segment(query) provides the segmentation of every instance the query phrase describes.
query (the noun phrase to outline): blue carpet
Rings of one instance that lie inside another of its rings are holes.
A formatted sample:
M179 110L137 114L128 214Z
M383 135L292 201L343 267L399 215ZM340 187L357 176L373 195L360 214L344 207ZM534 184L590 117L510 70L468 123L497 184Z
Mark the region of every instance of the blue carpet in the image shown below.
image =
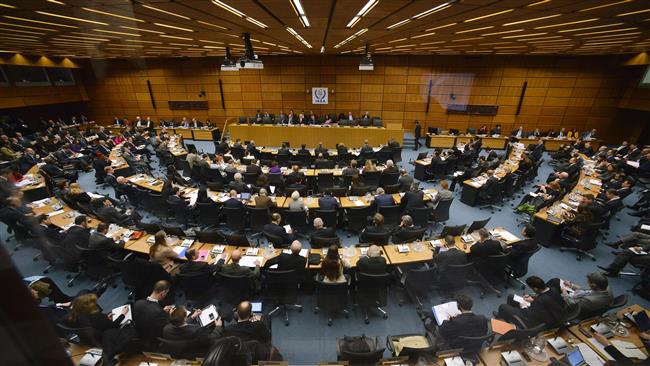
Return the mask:
M287 328L280 319L273 323L273 342L291 365L312 364L321 361L332 361L336 359L335 338L349 335L380 336L383 340L389 334L422 333L424 329L413 304L406 303L399 307L397 299L404 296L397 289L391 293L387 309L389 317L385 320L376 315L371 317L371 324L365 325L360 310L351 306L350 319L342 318L334 319L334 324L328 328L325 314L313 314L313 298L304 295L301 300L305 310L301 313L294 311L290 313L291 323ZM588 259L576 261L574 252L561 252L556 248L544 248L531 259L529 273L547 279L559 277L582 285L586 284L586 274L597 270L596 265L608 265L612 258L609 247L600 244L593 252L597 259L596 263ZM519 203L519 197L504 205L503 210L492 214L488 211L467 206L459 201L461 187L456 187L456 198L451 207L449 225L468 224L475 220L491 217L489 227L502 226L515 233L520 231L510 203ZM37 251L27 247L11 253L14 262L24 276L40 275L45 266L44 262L31 260ZM471 288L466 291L475 299L474 311L488 316L505 301L506 293L521 292L519 286L505 291L501 299L492 294L479 301L477 292ZM633 278L614 278L609 281L615 295L626 293L630 296L630 303L637 303L646 307L650 305L647 301L634 295L630 291L635 282ZM107 289L99 302L104 309L110 309L123 304L128 296L122 286ZM636 222L636 218L628 215L625 208L612 223L608 241L629 231L629 227ZM93 173L81 173L79 181L84 190L112 194L112 189L96 187ZM401 166L412 172L413 167L410 163L418 153L410 149L404 151ZM214 145L210 142L187 140L205 152L214 152ZM73 288L67 289L70 294L93 285L89 280L79 279ZM552 169L545 161L540 168L537 183L551 173ZM48 275L64 288L65 280L64 272L56 271ZM348 239L345 232L339 232L345 246L359 242L355 235ZM442 298L433 291L427 300L425 307L440 302ZM625 200L626 205L637 201L638 194L634 193ZM436 185L423 182L423 189ZM6 230L0 230L2 239L6 239ZM524 193L530 190L532 184L524 187ZM7 247L12 248L15 242L7 242ZM182 304L182 297L177 302ZM422 147L419 152L426 151ZM545 155L546 162L549 157Z

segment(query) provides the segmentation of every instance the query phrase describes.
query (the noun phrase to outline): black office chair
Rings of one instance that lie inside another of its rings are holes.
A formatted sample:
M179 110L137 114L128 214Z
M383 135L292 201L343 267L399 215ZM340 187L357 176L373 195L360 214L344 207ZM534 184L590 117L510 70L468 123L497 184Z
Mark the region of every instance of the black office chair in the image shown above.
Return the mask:
M561 246L559 251L576 251L576 260L580 261L583 256L590 257L592 261L596 261L595 256L589 252L589 251L594 249L597 245L597 239L598 231L601 226L600 222L587 224L585 229L579 237L571 235L568 231L564 230L561 233L562 242L570 246Z
M351 187L350 189L349 196L363 196L370 191L372 187L371 187L367 185L363 185L365 186L361 186Z
M628 300L628 294L623 294L614 298L609 306L598 309L588 312L581 308L581 311L579 317L580 320L583 320L591 318L599 317L606 313L618 308L622 307L626 305Z
M451 204L453 203L453 198L451 199L441 199L437 204L435 208L432 213L432 220L437 223L440 223L448 221L450 217L449 213Z
M196 202L196 210L197 208L199 213L198 222L199 224L204 227L217 225L220 212L220 207L216 203L212 203L208 202L206 203Z
M412 217L414 225L419 226L423 228L427 228L432 211L433 211L431 207L424 207L420 208L408 208L407 210L408 214Z
M509 253L503 253L505 254L490 255L475 262L475 266L480 276L487 280L486 287L495 293L499 298L502 293L493 286L507 282L507 267L510 261L509 257Z
M224 233L223 235L225 238L226 244L230 246L245 246L250 247L252 246L250 242L248 240L245 234L241 232L237 233Z
M444 238L449 235L454 236L458 236L462 235L467 225L460 225L456 226L447 226L443 227L442 231L438 235L439 238Z
M423 305L422 298L428 297L429 290L432 288L432 284L434 281L434 275L436 271L436 267L431 267L429 268L408 268L407 270L404 284L406 292L411 302L415 303L417 309L421 309Z
M397 244L408 243L422 240L428 228L424 227L419 229L406 232L399 235L393 234L392 237L392 243Z
M237 231L242 231L246 228L245 212L243 208L238 208L222 207L221 214L226 216L226 225L230 230Z
M262 231L262 232L264 236L270 244L271 243L276 248L288 248L290 244L291 243L288 243L280 236L272 234L266 231Z
M484 297L483 285L477 279L474 267L474 263L468 261L468 263L456 265L450 264L443 273L439 273L439 279L436 286L437 290L439 290L444 298L451 298L454 292L464 289L468 286L479 286L480 298Z
M382 172L378 171L365 171L361 176L362 179L365 185L370 187L370 189L374 190L379 186L381 178Z
M389 286L392 277L390 273L379 274L373 274L358 272L357 275L356 287L357 301L364 314L364 320L367 325L369 322L369 310L375 309L381 313L385 320L388 316L387 312L381 308L387 306Z
M386 232L372 233L363 231L359 239L360 243L366 243L380 245L387 245L390 237L392 235L392 231L388 230Z
M247 208L250 224L250 229L258 234L255 235L259 236L265 225L270 223L270 214L268 208L257 208L249 207Z
M401 184L399 183L395 184L388 184L383 186L384 190L386 194L392 194L399 193L401 188Z
M207 273L190 274L179 273L175 275L179 289L182 290L187 301L193 303L194 307L202 308L213 296L213 288L215 281L212 272L205 272Z
M384 225L390 227L394 227L399 225L401 221L401 217L402 215L400 206L396 205L392 205L390 206L382 206L378 207L377 212L383 215L384 219Z
M360 337L367 345L368 351L362 352L357 352L347 349L346 344L348 343L349 337L345 336L344 338L337 338L336 342L337 356L337 361L346 361L351 365L376 365L383 356L385 349L381 344L378 336L374 338L366 337L364 336ZM336 363L340 365L340 362Z
M473 233L473 232L485 227L486 224L490 221L491 217L488 218L483 220L481 220L473 221L471 225L468 228L466 232L467 233Z
M97 338L94 331L94 327L70 327L66 325L61 323L57 323L56 325L60 333L64 335L66 340L73 343L86 346L101 347L101 342Z
M288 310L293 307L302 313L303 306L297 304L297 299L302 277L302 273L295 269L293 270L280 271L278 270L269 270L264 273L264 277L265 295L274 300L277 305L268 315L270 317L276 313L282 311L285 319L285 326L289 326L289 317Z
M193 360L202 357L206 352L205 346L206 342L199 337L189 340L171 340L158 337L157 340L159 343L159 349L165 351L165 355L167 355L171 358L180 359Z
M514 329L510 330L497 339L494 344L496 347L497 345L514 344L512 343L518 344L536 336L538 334L546 329L546 325L544 322L533 327L527 328Z
M242 301L251 299L253 295L255 288L253 280L247 276L238 276L230 275L220 272L216 273L219 292L219 299L226 304L235 306Z
M371 214L370 207L352 207L346 209L347 223L347 231L357 234L361 232L368 224L368 218Z
M202 230L196 232L196 240L202 243L214 243L212 244L220 243L224 243L226 239L220 231L216 230Z
M341 247L341 241L339 237L317 237L312 236L311 238L310 236L310 245L312 249L316 249L327 248L331 246L332 245L336 245L337 247Z
M349 286L349 281L341 283L331 283L323 282L322 279L315 279L316 289L316 301L317 305L314 309L314 313L317 313L321 310L326 311L328 318L328 326L332 326L332 318L339 312L343 312L346 318L350 317L348 309L347 311Z
M162 224L161 226L163 231L167 234L173 236L181 237L185 237L186 233L184 232L180 226Z
M297 211L283 210L281 215L284 221L284 224L290 225L294 234L304 238L306 238L305 233L309 232L310 227L307 221L307 212L303 211L304 210Z
M317 209L315 210L314 211L314 216L322 219L326 227L332 228L336 229L338 226L338 211L336 210L327 210Z
M490 332L483 336L474 337L466 336L458 336L458 339L463 341L464 346L461 352L461 357L464 359L468 359L473 362L471 364L476 364L479 357L478 354L483 347L487 345L491 344L494 338L495 334Z
M541 245L537 244L535 248L519 256L515 259L511 258L508 268L506 270L509 278L514 279L522 285L522 289L526 289L526 284L521 280L528 272L528 267L530 258L536 253L541 250Z

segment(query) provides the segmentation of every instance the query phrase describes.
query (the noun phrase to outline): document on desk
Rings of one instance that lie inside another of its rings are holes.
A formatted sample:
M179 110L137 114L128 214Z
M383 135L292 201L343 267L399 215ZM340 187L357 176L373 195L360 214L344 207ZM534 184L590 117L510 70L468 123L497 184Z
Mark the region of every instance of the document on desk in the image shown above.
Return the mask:
M493 230L491 233L495 236L500 238L507 242L513 242L519 240L519 238L513 234L507 231L503 230Z
M513 297L513 300L520 304L519 305L522 309L530 307L530 302L526 301L523 297L515 294Z
M62 210L55 210L57 211L53 211L47 214L49 216L47 217L52 217L63 213L66 211Z
M120 324L124 324L130 321L132 321L132 315L131 306L127 304L127 305L120 306L111 310L112 315L112 319L115 320L121 315L124 307L128 307L128 312L124 316L124 318Z
M308 255L309 249L301 249L299 255L306 258ZM282 250L282 253L288 254L292 254L291 249L286 249Z
M464 366L466 365L462 358L460 356L456 356L454 357L446 358L444 359L445 365L446 366Z
M185 247L179 246L175 246L174 248L173 246L173 251L177 253L179 255L177 256L181 258L185 257L185 253L187 250L187 248Z
M588 344L584 343L579 343L574 345L579 347L582 355L586 362L591 366L600 366L605 364L605 360L596 353ZM605 355L608 360L614 360L605 350L603 345L601 344L592 337L588 339L589 343L594 347L599 350L601 354Z
M449 319L454 316L458 315L461 313L457 306L457 302L453 301L451 302L445 303L433 306L432 308L432 312L436 321L438 325L442 325L444 321Z
M642 224L641 227L642 230L650 231L650 225L644 224Z
M639 168L640 164L638 161L627 161L626 164L631 166L635 168Z
M249 267L253 268L256 267L255 261L259 261L260 265L263 261L263 256L250 256L246 255L246 256L241 257L239 264L244 267Z
M629 358L634 358L644 360L647 358L647 355L642 352L639 347L632 343L615 339L610 342L624 355Z

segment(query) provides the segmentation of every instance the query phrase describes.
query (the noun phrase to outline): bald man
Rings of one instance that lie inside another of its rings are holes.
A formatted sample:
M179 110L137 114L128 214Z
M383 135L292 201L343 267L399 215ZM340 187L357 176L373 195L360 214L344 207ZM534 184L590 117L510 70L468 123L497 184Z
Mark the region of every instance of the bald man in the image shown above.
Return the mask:
M235 249L231 254L231 259L230 263L226 264L221 267L221 272L227 275L236 276L247 276L253 278L258 278L260 274L260 265L259 261L256 261L254 270L248 267L239 266L239 262L242 256L241 250Z
M224 330L224 336L234 336L238 337L243 341L257 341L263 344L271 344L271 335L268 327L259 317L252 314L252 304L248 301L242 301L237 307L236 311L237 319L236 323L227 326Z
M277 264L277 270L283 271L295 269L299 271L305 270L307 259L299 254L302 248L301 244L298 240L294 240L290 246L290 254L285 253L281 253L280 255L270 259L265 263L264 268L268 268Z

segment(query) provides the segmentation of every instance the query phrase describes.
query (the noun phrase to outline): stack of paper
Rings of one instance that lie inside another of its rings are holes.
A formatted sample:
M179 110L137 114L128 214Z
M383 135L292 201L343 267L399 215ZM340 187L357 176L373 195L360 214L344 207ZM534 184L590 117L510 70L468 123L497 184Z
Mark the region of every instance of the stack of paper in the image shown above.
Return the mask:
M530 302L526 301L523 297L520 296L515 294L513 297L513 300L517 302L520 306L522 309L527 308L530 306Z
M191 247L191 246L194 242L194 240L192 239L185 239L181 242L180 246L187 248Z
M449 319L454 316L458 315L461 313L457 306L457 302L453 301L451 302L445 303L433 306L432 308L432 312L436 320L438 325L441 325L444 321Z
M132 321L132 317L131 306L127 304L127 305L120 306L116 308L114 308L111 312L113 315L112 319L115 320L121 315L124 307L128 307L128 311L127 314L125 314L124 318L120 324L124 324L130 321Z
M309 249L301 249L299 254L301 255L299 256L307 257L308 255ZM286 254L290 254L292 253L290 249L284 249L282 252Z
M629 358L634 358L644 360L648 357L639 349L640 348L633 343L615 339L610 342L624 355Z
M185 257L185 253L187 250L187 248L180 246L175 246L174 248L173 246L173 251L177 253L179 257Z
M239 262L239 265L245 267L256 267L255 261L256 262L262 263L263 261L263 257L261 256L252 256L246 255L241 258Z
M55 210L57 211L53 211L47 214L49 216L47 217L51 217L64 213L64 210Z

